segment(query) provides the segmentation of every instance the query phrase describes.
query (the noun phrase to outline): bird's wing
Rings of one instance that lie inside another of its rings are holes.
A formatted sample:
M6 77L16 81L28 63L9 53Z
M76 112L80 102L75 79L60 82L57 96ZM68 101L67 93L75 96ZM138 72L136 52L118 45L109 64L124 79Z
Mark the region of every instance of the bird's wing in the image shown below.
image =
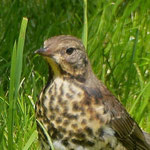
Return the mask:
M108 110L111 115L111 119L110 124L113 129L115 132L118 139L127 149L132 150L150 150L150 147L146 142L144 135L142 131L137 124L130 116L121 104L113 95L109 94L108 95L104 95L102 99L105 106L106 110Z
M97 80L94 80L87 85L84 85L84 89L88 94L89 95L100 101L103 103L105 110L106 113L110 113L111 117L110 121L108 123L115 132L117 138L124 146L125 147L130 150L150 150L150 145L148 145L145 139L145 137L142 131L135 121L133 120L125 109L122 105L100 81L96 79ZM95 83L93 82L96 81ZM92 88L91 86L92 84Z
M117 138L127 149L132 150L150 150L150 146L147 143L145 139L145 137L142 131L135 121L133 120L125 109L121 104L109 91L102 83L97 80L97 84L95 84L95 88L86 88L87 93L103 103L105 110L105 112L110 113L111 117L109 124L111 127L115 132Z

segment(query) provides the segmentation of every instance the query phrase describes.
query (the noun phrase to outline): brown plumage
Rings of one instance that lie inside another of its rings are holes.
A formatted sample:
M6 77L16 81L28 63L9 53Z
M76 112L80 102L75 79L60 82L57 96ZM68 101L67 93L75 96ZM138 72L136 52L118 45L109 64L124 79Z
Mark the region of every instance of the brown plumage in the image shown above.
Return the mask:
M116 150L150 150L150 147L146 141L145 137L150 135L144 134L137 124L130 116L122 105L96 77L93 73L84 47L81 41L73 36L65 35L53 37L44 42L44 48L43 48L35 52L43 56L48 62L50 69L50 76L48 82L46 86L41 93L40 97L36 104L36 115L37 119L43 124L48 133L52 139L55 150L100 150L104 149L109 150L113 149ZM39 138L41 142L43 149L50 149L50 146L46 144L48 144L47 139L43 131L39 125L38 126Z

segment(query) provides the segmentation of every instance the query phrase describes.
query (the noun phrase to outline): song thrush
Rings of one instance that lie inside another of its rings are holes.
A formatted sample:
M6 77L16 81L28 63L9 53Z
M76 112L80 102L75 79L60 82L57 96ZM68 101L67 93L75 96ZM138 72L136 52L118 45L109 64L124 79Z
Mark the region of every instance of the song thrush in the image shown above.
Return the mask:
M145 135L135 121L130 116L122 105L96 77L93 72L84 47L81 41L73 36L65 35L56 36L49 39L44 42L44 48L38 50L35 52L45 57L47 61L50 69L49 78L46 87L42 91L36 105L36 117L44 126L52 140L55 150L125 150L150 150L150 146L148 145L148 141L145 137ZM40 139L43 149L50 149L45 135L42 128L38 124L39 141Z

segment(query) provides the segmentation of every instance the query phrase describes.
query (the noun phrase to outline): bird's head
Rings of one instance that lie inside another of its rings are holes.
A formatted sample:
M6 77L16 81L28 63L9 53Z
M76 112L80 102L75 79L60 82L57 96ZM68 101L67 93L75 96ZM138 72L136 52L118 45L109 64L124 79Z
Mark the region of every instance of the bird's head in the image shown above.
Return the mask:
M88 66L89 61L88 60L85 50L84 46L80 40L72 36L68 35L59 35L61 36L56 36L49 39L44 42L44 48L42 48L36 51L35 53L37 53L41 55L45 58L52 69L54 74L54 76L61 76L62 74L66 74L71 76L74 77L85 76Z

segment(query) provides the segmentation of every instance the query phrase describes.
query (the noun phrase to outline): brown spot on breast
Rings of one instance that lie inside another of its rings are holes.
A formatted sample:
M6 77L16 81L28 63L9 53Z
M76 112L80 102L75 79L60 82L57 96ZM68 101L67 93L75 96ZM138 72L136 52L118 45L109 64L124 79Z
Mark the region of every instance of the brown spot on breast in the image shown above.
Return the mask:
M59 90L60 90L60 95L63 96L64 94L63 87L63 83L62 83Z
M64 146L68 146L69 145L68 141L69 139L68 138L64 138L62 141L62 143Z
M67 104L67 100L62 100L61 105L65 106Z
M95 118L99 120L100 116L101 115L97 113L95 116Z
M49 119L50 117L50 120L54 120L55 118L55 116L54 115L50 115Z
M66 93L66 97L71 100L73 97L74 96L69 93Z
M78 127L77 124L72 124L72 126L71 124L72 128L77 128Z
M53 101L54 99L54 95L51 95L50 100Z
M66 133L66 129L61 126L58 126L57 128L59 132L61 132Z
M54 101L52 100L50 100L49 103L49 107L52 106Z
M92 100L90 96L86 94L88 93L85 92L83 93L84 97L82 99L82 105L90 106L92 104Z
M99 128L98 131L99 137L103 137L104 136L104 132L103 128Z
M88 119L91 121L95 120L94 119L92 116Z
M53 106L51 105L50 104L49 109L52 113L54 110Z
M87 98L85 98L84 101L84 105L91 105L91 99Z
M64 106L65 105L67 104L67 100L62 99L61 95L60 95L56 98L58 98L58 103Z
M89 127L85 127L85 129L84 129L86 133L90 136L93 136L93 132L91 128Z
M69 120L64 120L63 125L65 126L69 125L70 121L69 123Z
M59 133L57 132L57 130L55 132L52 133L51 137L52 137L52 139L54 140L54 139L57 139L57 137ZM54 131L54 130L53 130Z
M54 95L57 95L57 89L56 91L57 86L55 82L54 83L53 87L54 91Z
M69 115L68 117L71 119L77 120L78 119L78 115Z
M82 125L86 125L87 124L87 120L85 119L84 118L81 122Z
M74 102L72 108L73 111L78 111L80 109L77 103L78 102Z
M62 122L62 118L60 117L59 116L56 120L56 124L57 122L58 124Z
M61 139L63 138L63 133L62 135L59 131L58 138Z
M54 127L54 125L51 121L49 124L50 126L48 127Z
M60 110L58 104L55 108L55 111L58 113Z
M81 145L82 144L83 146L83 141L75 139L70 140L75 144Z
M48 132L52 139L56 139L59 134L58 130L56 129L52 123L50 123L50 125L48 127Z
M85 138L85 134L82 132L78 133L74 133L74 136L80 139L81 139Z
M75 144L76 144L84 146L94 146L94 143L90 141L84 140L71 139L73 140L71 141Z
M87 140L86 145L91 147L95 145L95 143L90 141L88 141Z
M85 116L85 112L83 110L81 113L81 116Z
M101 122L99 123L105 123L105 120L102 115L97 113L95 117L97 117L95 118Z
M69 133L69 137L72 137L74 134L72 130L69 130L68 133Z
M62 100L61 96L58 96L58 101L61 105Z
M63 115L63 116L69 119L71 119L74 120L72 119L77 120L78 119L78 115L76 115L70 114L66 112L65 112L61 114Z
M43 120L45 124L46 122L46 124L50 122L49 121L47 117L46 116Z
M68 107L66 106L63 107L63 112L66 113L68 112Z
M87 110L90 114L93 114L94 113L94 109L92 107L88 107Z

